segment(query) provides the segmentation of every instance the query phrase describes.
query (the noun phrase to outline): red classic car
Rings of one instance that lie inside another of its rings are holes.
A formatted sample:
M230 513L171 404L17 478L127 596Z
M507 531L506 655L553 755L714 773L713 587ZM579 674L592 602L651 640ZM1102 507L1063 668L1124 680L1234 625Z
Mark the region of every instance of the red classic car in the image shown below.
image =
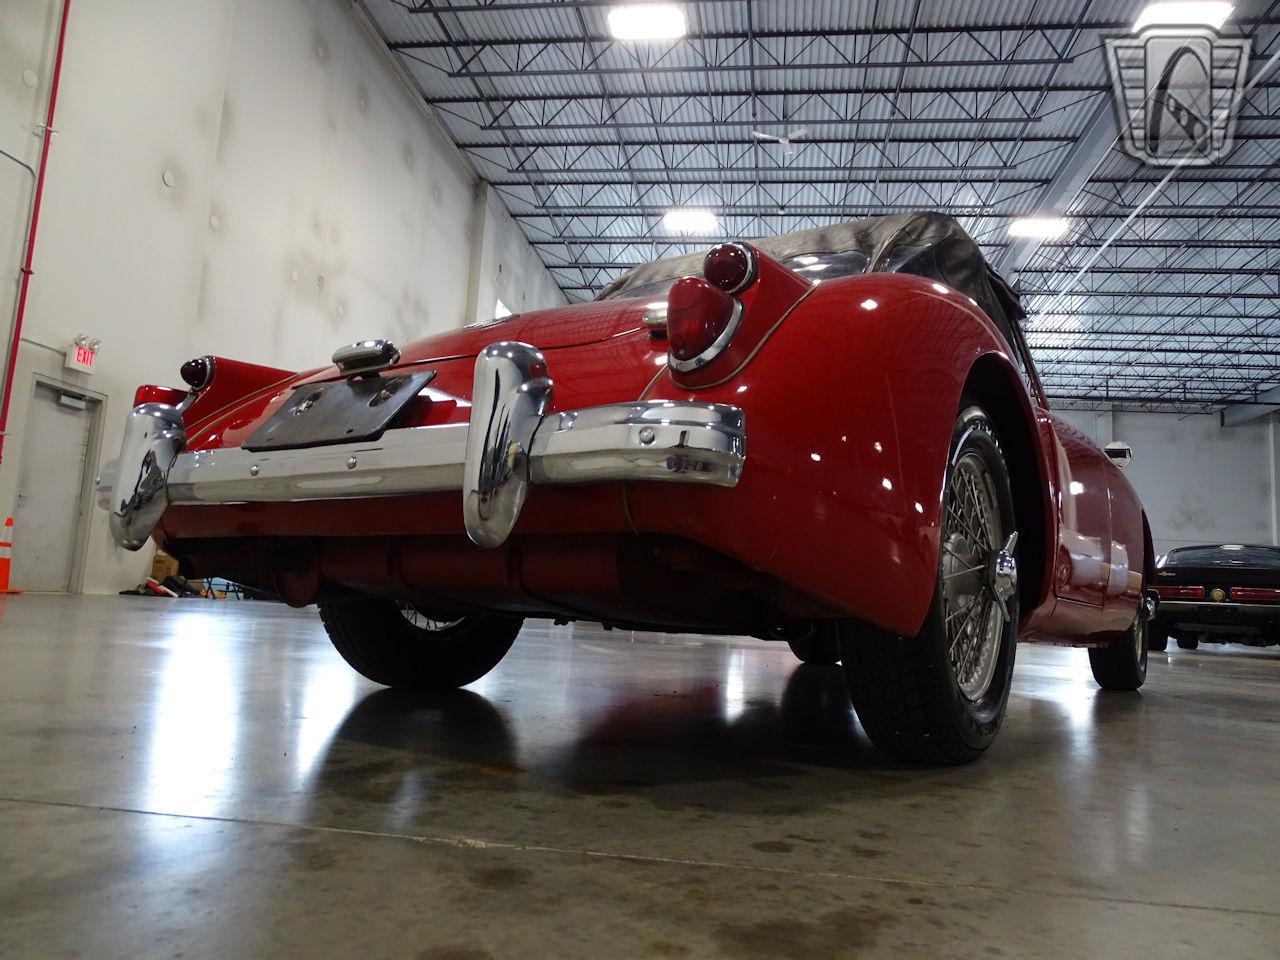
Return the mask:
M187 362L180 373L191 389L139 388L117 469L101 481L115 541L136 550L152 537L192 576L221 576L273 592L294 606L315 603L337 649L355 669L380 684L421 689L449 688L475 681L502 660L526 616L595 621L630 629L753 635L787 642L802 660L843 665L860 722L876 744L906 758L945 764L974 760L992 743L1005 712L1017 640L1088 646L1095 678L1107 689L1135 690L1144 680L1155 556L1141 504L1104 452L1050 413L1020 329L1018 300L955 222L939 214L909 214L715 247L707 254L655 262L628 272L589 303L544 310L429 337L402 347L374 339L338 349L330 367L297 373L209 356Z

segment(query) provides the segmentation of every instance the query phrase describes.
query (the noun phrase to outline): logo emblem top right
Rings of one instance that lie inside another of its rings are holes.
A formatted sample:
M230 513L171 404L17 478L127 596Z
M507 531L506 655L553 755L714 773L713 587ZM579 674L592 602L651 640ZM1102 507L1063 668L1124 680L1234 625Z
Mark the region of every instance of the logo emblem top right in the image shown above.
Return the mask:
M1108 39L1105 53L1112 81L1118 123L1124 148L1129 154L1152 166L1210 165L1230 149L1238 105L1242 97L1251 43L1249 39L1225 39L1207 27L1148 27L1136 36Z

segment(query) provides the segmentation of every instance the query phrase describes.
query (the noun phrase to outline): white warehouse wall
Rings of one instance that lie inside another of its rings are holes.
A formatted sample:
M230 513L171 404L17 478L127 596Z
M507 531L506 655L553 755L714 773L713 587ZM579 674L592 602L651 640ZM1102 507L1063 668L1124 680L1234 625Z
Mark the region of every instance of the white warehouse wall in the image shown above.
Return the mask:
M1202 543L1276 543L1276 463L1271 449L1278 431L1275 421L1262 418L1234 427L1221 427L1218 414L1186 415L1156 413L1064 410L1056 413L1101 445L1113 440L1128 442L1133 449L1133 461L1123 470L1144 502L1158 554L1178 546Z
M111 3L73 0L34 267L0 477L0 516L13 512L27 406L37 374L99 394L105 400L95 466L115 456L134 388L142 382L173 383L182 360L207 352L296 369L324 364L335 347L357 338L386 336L400 342L491 316L497 296L514 310L562 304L561 292L511 220L478 181L351 3L343 0L183 0L121 0ZM61 0L9 0L0 7L0 148L36 164ZM31 188L22 169L0 157L0 312L8 325ZM114 548L101 510L92 510L82 589L108 592L138 583L150 558ZM63 370L64 348L80 332L103 339L96 375Z

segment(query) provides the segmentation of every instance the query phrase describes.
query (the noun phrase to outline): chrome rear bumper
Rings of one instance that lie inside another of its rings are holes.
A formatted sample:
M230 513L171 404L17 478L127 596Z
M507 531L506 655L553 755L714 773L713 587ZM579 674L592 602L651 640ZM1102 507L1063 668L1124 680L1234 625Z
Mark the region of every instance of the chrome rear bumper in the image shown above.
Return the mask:
M476 544L493 547L504 542L516 522L530 484L574 484L619 481L667 481L729 487L737 484L745 458L744 414L738 407L722 404L667 401L636 401L547 414L553 390L542 355L528 344L505 342L492 345L477 357L470 423L387 430L378 441L256 453L239 448L186 451L181 411L165 404L142 404L128 418L119 461L98 479L99 504L110 511L111 534L119 546L135 551L145 544L168 505L321 500L461 491L466 532Z

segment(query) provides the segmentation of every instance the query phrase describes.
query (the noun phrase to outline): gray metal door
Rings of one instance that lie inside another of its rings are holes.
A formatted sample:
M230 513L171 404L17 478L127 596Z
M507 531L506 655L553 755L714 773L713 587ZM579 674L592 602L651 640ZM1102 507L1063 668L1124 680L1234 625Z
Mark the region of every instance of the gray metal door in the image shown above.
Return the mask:
M85 493L86 462L91 438L94 402L38 381L27 417L17 503L14 518L14 539L12 553L12 587L33 592L68 592L71 588L81 541Z

